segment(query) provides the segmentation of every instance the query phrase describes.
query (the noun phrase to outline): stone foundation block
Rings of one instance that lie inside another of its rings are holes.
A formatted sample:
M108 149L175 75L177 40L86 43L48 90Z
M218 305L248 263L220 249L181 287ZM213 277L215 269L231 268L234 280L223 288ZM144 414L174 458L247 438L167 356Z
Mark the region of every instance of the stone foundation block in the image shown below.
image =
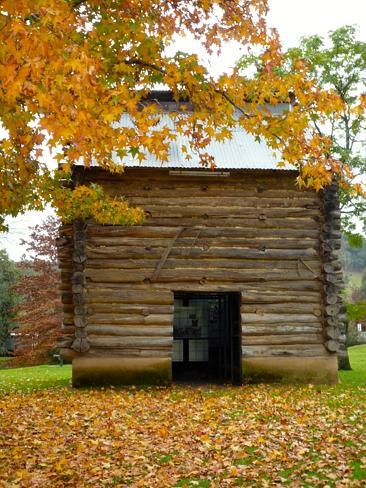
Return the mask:
M72 383L74 387L89 386L95 386L152 385L170 385L172 381L171 358L129 358L107 357L75 357L72 362Z
M266 383L271 382L294 383L333 384L338 383L338 367L336 355L330 355L326 357L262 357L242 358L242 364L243 378L244 382L259 382Z

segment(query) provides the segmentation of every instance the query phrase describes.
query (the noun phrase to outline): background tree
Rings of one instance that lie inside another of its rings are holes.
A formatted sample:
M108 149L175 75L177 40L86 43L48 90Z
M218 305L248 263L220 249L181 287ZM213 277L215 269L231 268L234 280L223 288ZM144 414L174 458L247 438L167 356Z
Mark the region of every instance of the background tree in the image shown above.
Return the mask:
M17 322L18 326L15 352L16 362L27 363L39 363L49 360L50 352L55 349L57 340L62 324L62 308L59 288L60 282L60 277L57 265L56 240L58 235L59 220L51 217L33 228L29 238L22 244L26 246L27 257L23 258L19 266L21 272L17 285L17 290L21 298L17 311Z
M277 34L265 26L269 0L198 0L190 3L185 0L73 0L23 1L3 0L0 6L0 119L5 135L0 141L0 216L16 214L30 208L40 209L50 201L64 219L94 217L100 222L127 224L141 222L144 216L140 209L131 209L124 200L111 199L104 195L100 187L79 185L76 189L62 187L61 180L70 178L73 163L81 157L87 166L96 160L101 167L122 171L115 158L131 157L142 161L148 151L161 161L167 161L170 144L178 132L188 137L192 149L199 154L203 165L215 164L206 148L212 139L221 140L229 137L233 127L238 125L257 137L264 137L272 149L281 151L284 159L302 172L301 184L319 189L330 182L333 174L339 174L345 185L350 176L330 155L328 139L311 128L309 113L316 113L320 124L330 115L342 109L342 100L335 94L322 90L308 75L308 67L298 62L295 70L279 76L275 69L282 61ZM218 77L212 76L196 54L180 52L175 43L178 36L191 37L209 54L218 53L225 43L236 40L243 48L259 51L263 69L255 81L236 68ZM175 122L174 129L159 125L159 103L145 99L157 84L171 90L175 99L189 101L185 115L171 114ZM263 109L264 103L290 102L289 92L299 103L281 117L273 117ZM46 147L52 151L57 162L62 163L62 170L51 172L44 151ZM119 123L124 113L132 119L133 125Z
M365 302L366 300L366 269L365 269L362 275L361 280L360 293L361 297Z
M356 246L350 245L349 241L345 236L342 240L342 249L344 264L344 268L347 273L359 273L366 269L366 240L364 239L361 246Z
M0 249L0 356L7 356L11 353L13 346L13 342L10 333L15 326L15 311L14 309L18 301L18 296L15 291L14 288L18 275L16 264L10 260L5 250Z
M344 26L336 30L329 32L328 40L316 35L303 38L299 46L288 50L284 57L287 61L285 71L291 71L301 59L308 65L310 75L316 80L319 88L331 90L337 94L342 101L341 113L330 114L326 125L322 124L315 112L312 116L312 124L321 136L327 136L332 140L331 151L335 158L341 161L344 168L350 167L353 171L353 180L360 182L361 176L366 174L366 116L365 112L366 90L366 42L358 41L356 28L352 26ZM354 234L356 226L355 219L361 220L366 232L366 199L360 194L345 191L341 188L340 192L343 228L354 243L362 244L362 239Z

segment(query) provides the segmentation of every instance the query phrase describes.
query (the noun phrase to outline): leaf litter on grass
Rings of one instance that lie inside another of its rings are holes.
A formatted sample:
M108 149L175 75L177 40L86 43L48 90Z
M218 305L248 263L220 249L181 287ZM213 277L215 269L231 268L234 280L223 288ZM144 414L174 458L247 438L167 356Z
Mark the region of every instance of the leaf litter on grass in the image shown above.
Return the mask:
M0 396L0 446L1 486L63 487L106 486L161 487L190 486L215 487L240 486L366 486L365 468L366 389L361 387L341 390L337 387L316 388L260 385L253 386L214 388L207 387L195 388L185 387L136 389L74 390L67 388L30 392L17 392Z

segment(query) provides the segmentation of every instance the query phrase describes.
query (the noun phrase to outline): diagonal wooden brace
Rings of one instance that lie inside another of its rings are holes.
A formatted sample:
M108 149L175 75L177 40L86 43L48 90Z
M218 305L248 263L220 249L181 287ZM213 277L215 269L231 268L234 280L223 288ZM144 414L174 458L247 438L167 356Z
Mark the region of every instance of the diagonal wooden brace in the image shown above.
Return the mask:
M170 253L175 243L181 234L185 229L184 227L179 227L181 228L178 228L176 233L172 240L164 252L159 262L150 279L150 281L155 281L157 280L164 265L169 256Z

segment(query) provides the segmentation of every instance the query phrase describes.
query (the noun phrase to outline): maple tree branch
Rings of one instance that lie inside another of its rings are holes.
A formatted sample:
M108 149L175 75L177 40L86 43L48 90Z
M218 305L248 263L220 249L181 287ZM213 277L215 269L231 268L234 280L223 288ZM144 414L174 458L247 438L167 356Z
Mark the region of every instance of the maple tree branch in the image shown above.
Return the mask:
M142 60L136 59L132 59L130 60L125 60L124 63L128 65L137 65L153 69L165 75L166 71L162 68L152 63L146 62ZM219 94L220 95L226 100L237 110L244 116L247 118L251 118L250 117L247 112L235 103L227 93L223 91L218 89L214 89L215 93Z
M323 136L323 134L319 126L318 127L318 122L317 124L316 120L313 120L314 125L318 133L322 138Z
M124 60L123 62L127 65L137 65L145 67L150 68L159 72L163 74L166 74L166 71L158 66L151 63L147 62L137 59L132 59L130 60Z
M246 112L234 102L228 94L221 90L217 89L215 89L215 92L219 94L226 100L237 110L244 116L247 118L251 118L250 117L247 112Z

